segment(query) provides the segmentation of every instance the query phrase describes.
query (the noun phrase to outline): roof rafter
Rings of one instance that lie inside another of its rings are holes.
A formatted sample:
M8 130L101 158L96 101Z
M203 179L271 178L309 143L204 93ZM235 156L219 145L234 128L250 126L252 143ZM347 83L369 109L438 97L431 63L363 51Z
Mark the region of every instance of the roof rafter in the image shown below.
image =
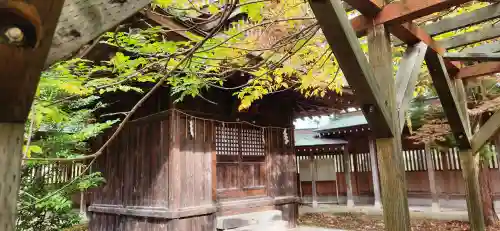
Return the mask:
M443 48L449 49L463 46L483 41L494 38L500 36L500 25L496 24L496 25L487 26L477 30L458 35L445 39L439 41L439 43Z
M388 4L377 14L375 18L370 19L370 14L359 11L365 15L362 15L350 20L357 32L361 32L376 25L385 24L392 25L414 20L423 16L444 10L454 6L459 5L470 1L472 0L422 0L420 1L415 1L395 2ZM369 0L346 0L352 6L363 4L371 4Z
M477 64L471 66L467 66L460 69L459 72L453 77L460 79L472 78L498 73L500 72L500 62L487 62L483 63Z
M430 24L424 25L421 28L425 30L429 35L433 36L459 29L490 20L500 17L500 4L494 4L475 10L471 12L464 13L454 17L446 18L440 20L436 22ZM403 41L394 41L395 45L398 46L403 45Z
M421 41L428 45L432 49L439 54L443 54L445 51L433 38L417 25L410 21L410 22L390 24L390 30L394 35L407 44L412 45ZM374 25L374 22L383 15L385 10L395 3L391 3L383 7L376 4L369 0L346 0L349 4L354 7L358 6L357 10L361 12L364 16L359 16L350 21L354 29L358 28L356 32L358 36L363 35L366 29ZM445 61L446 66L450 73L454 73L458 72L458 65L449 61ZM404 6L414 7L414 10L420 9L423 12L425 8L421 9L422 5L412 3ZM422 2L428 4L433 3L438 0L429 0ZM366 16L374 17L374 19L370 19ZM365 28L365 29L359 31L359 28ZM433 5L429 6L433 8ZM369 24L371 26L365 26ZM448 0L447 2L452 2ZM389 13L393 14L394 12Z
M443 58L448 60L457 61L500 61L500 54L496 53L475 53L455 52L448 52L443 55Z

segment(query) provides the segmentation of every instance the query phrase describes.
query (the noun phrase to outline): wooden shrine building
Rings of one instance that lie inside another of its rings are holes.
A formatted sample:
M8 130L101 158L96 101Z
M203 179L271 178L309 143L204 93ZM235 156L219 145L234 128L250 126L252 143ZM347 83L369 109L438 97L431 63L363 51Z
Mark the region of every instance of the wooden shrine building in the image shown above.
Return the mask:
M102 170L109 180L92 203L92 230L212 230L217 227L216 216L267 210L279 211L279 217L292 227L295 223L297 196L292 124L296 109L309 114L313 108L304 108L293 94L266 97L246 113L236 113L235 100L221 92L213 91L206 94L207 98L216 97L225 102L215 106L199 99L173 104L167 88L150 99L120 135L119 139L106 149L106 153L98 161L98 169ZM468 0L432 0L410 1L356 0L310 0L311 8L354 95L366 118L375 139L386 231L410 231L410 225L405 168L401 135L406 111L424 60L458 145L471 231L485 231L478 181L478 150L500 129L500 111L493 114L480 129L471 130L467 111L465 86L470 79L500 72L499 42L500 33L497 22L435 42L434 36L494 20L500 17L500 4L490 3L483 8L427 23L421 18L472 2ZM7 230L15 230L16 199L19 180L24 123L28 115L40 74L44 66L71 54L146 6L151 1L110 1L48 0L19 1L15 0L0 0L1 28L20 30L27 38L20 44L11 39L0 43L0 78L4 80L0 88L0 98L3 108L0 118L1 177L8 179L0 189L0 207L5 215L0 217L0 224ZM406 45L406 51L399 63L395 79L393 73L392 47ZM367 36L368 54L363 53L358 37ZM360 14L350 20L345 13L354 9ZM126 109L131 103L125 97L118 109ZM491 42L480 46L466 46L487 40ZM322 102L324 106L334 107L334 103ZM274 106L278 102L284 106L279 109Z

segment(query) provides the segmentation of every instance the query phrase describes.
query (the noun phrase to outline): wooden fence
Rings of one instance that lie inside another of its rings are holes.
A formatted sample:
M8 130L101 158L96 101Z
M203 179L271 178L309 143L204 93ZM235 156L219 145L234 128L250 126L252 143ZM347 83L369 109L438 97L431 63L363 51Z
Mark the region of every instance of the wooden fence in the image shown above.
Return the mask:
M451 148L446 152L441 152L435 149L431 150L432 161L434 165L437 191L441 196L450 197L456 196L461 197L465 195L465 187L461 171L460 158L459 152L457 148ZM408 193L410 196L421 197L428 197L430 194L430 189L424 149L412 149L403 151ZM353 191L354 195L373 195L373 182L371 172L371 165L369 153L350 153L351 162L352 182ZM346 194L346 187L342 153L333 153L331 154L315 156L315 159L323 160L327 160L334 165L335 171L337 182L331 181L316 181L316 187L318 196L333 196L337 194L337 186L339 195ZM489 170L488 172L491 182L500 182L500 173L497 155L493 155L489 162ZM301 181L302 193L305 196L312 195L312 183L309 181ZM500 197L500 184L491 184L492 192L496 197ZM300 164L302 160L310 159L308 156L298 156L296 161ZM496 153L495 146L491 146L493 153Z
M85 167L82 163L78 163L57 163L43 164L31 166L26 169L27 173L23 176L31 179L35 179L43 181L43 184L48 185L59 184L63 184L69 182L74 179L78 177L83 171Z

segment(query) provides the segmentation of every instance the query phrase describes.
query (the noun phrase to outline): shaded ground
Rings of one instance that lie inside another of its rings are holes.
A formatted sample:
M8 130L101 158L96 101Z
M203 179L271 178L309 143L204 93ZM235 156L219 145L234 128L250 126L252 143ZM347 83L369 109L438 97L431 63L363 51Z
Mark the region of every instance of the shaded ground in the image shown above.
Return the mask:
M299 225L316 226L328 228L345 229L351 231L383 231L384 229L383 218L379 216L371 216L360 214L356 214L346 213L342 214L326 213L309 213L302 215L299 219ZM426 231L430 230L435 231L465 231L469 230L468 222L458 221L445 221L417 219L412 219L412 231ZM498 224L493 227L489 227L487 231L500 231L500 224Z

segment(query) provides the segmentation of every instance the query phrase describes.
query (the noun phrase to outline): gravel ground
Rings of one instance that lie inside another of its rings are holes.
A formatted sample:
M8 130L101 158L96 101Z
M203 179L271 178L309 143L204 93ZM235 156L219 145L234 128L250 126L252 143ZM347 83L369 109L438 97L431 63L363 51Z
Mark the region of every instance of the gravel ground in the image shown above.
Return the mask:
M309 213L302 215L299 219L299 224L303 226L309 226L340 229L352 231L384 231L384 226L382 217L378 216L370 216L361 214L341 213ZM423 219L414 219L411 221L412 231L426 231L430 230L435 231L465 231L469 230L468 222L458 221L447 221ZM498 224L487 228L487 231L500 231L500 224Z

